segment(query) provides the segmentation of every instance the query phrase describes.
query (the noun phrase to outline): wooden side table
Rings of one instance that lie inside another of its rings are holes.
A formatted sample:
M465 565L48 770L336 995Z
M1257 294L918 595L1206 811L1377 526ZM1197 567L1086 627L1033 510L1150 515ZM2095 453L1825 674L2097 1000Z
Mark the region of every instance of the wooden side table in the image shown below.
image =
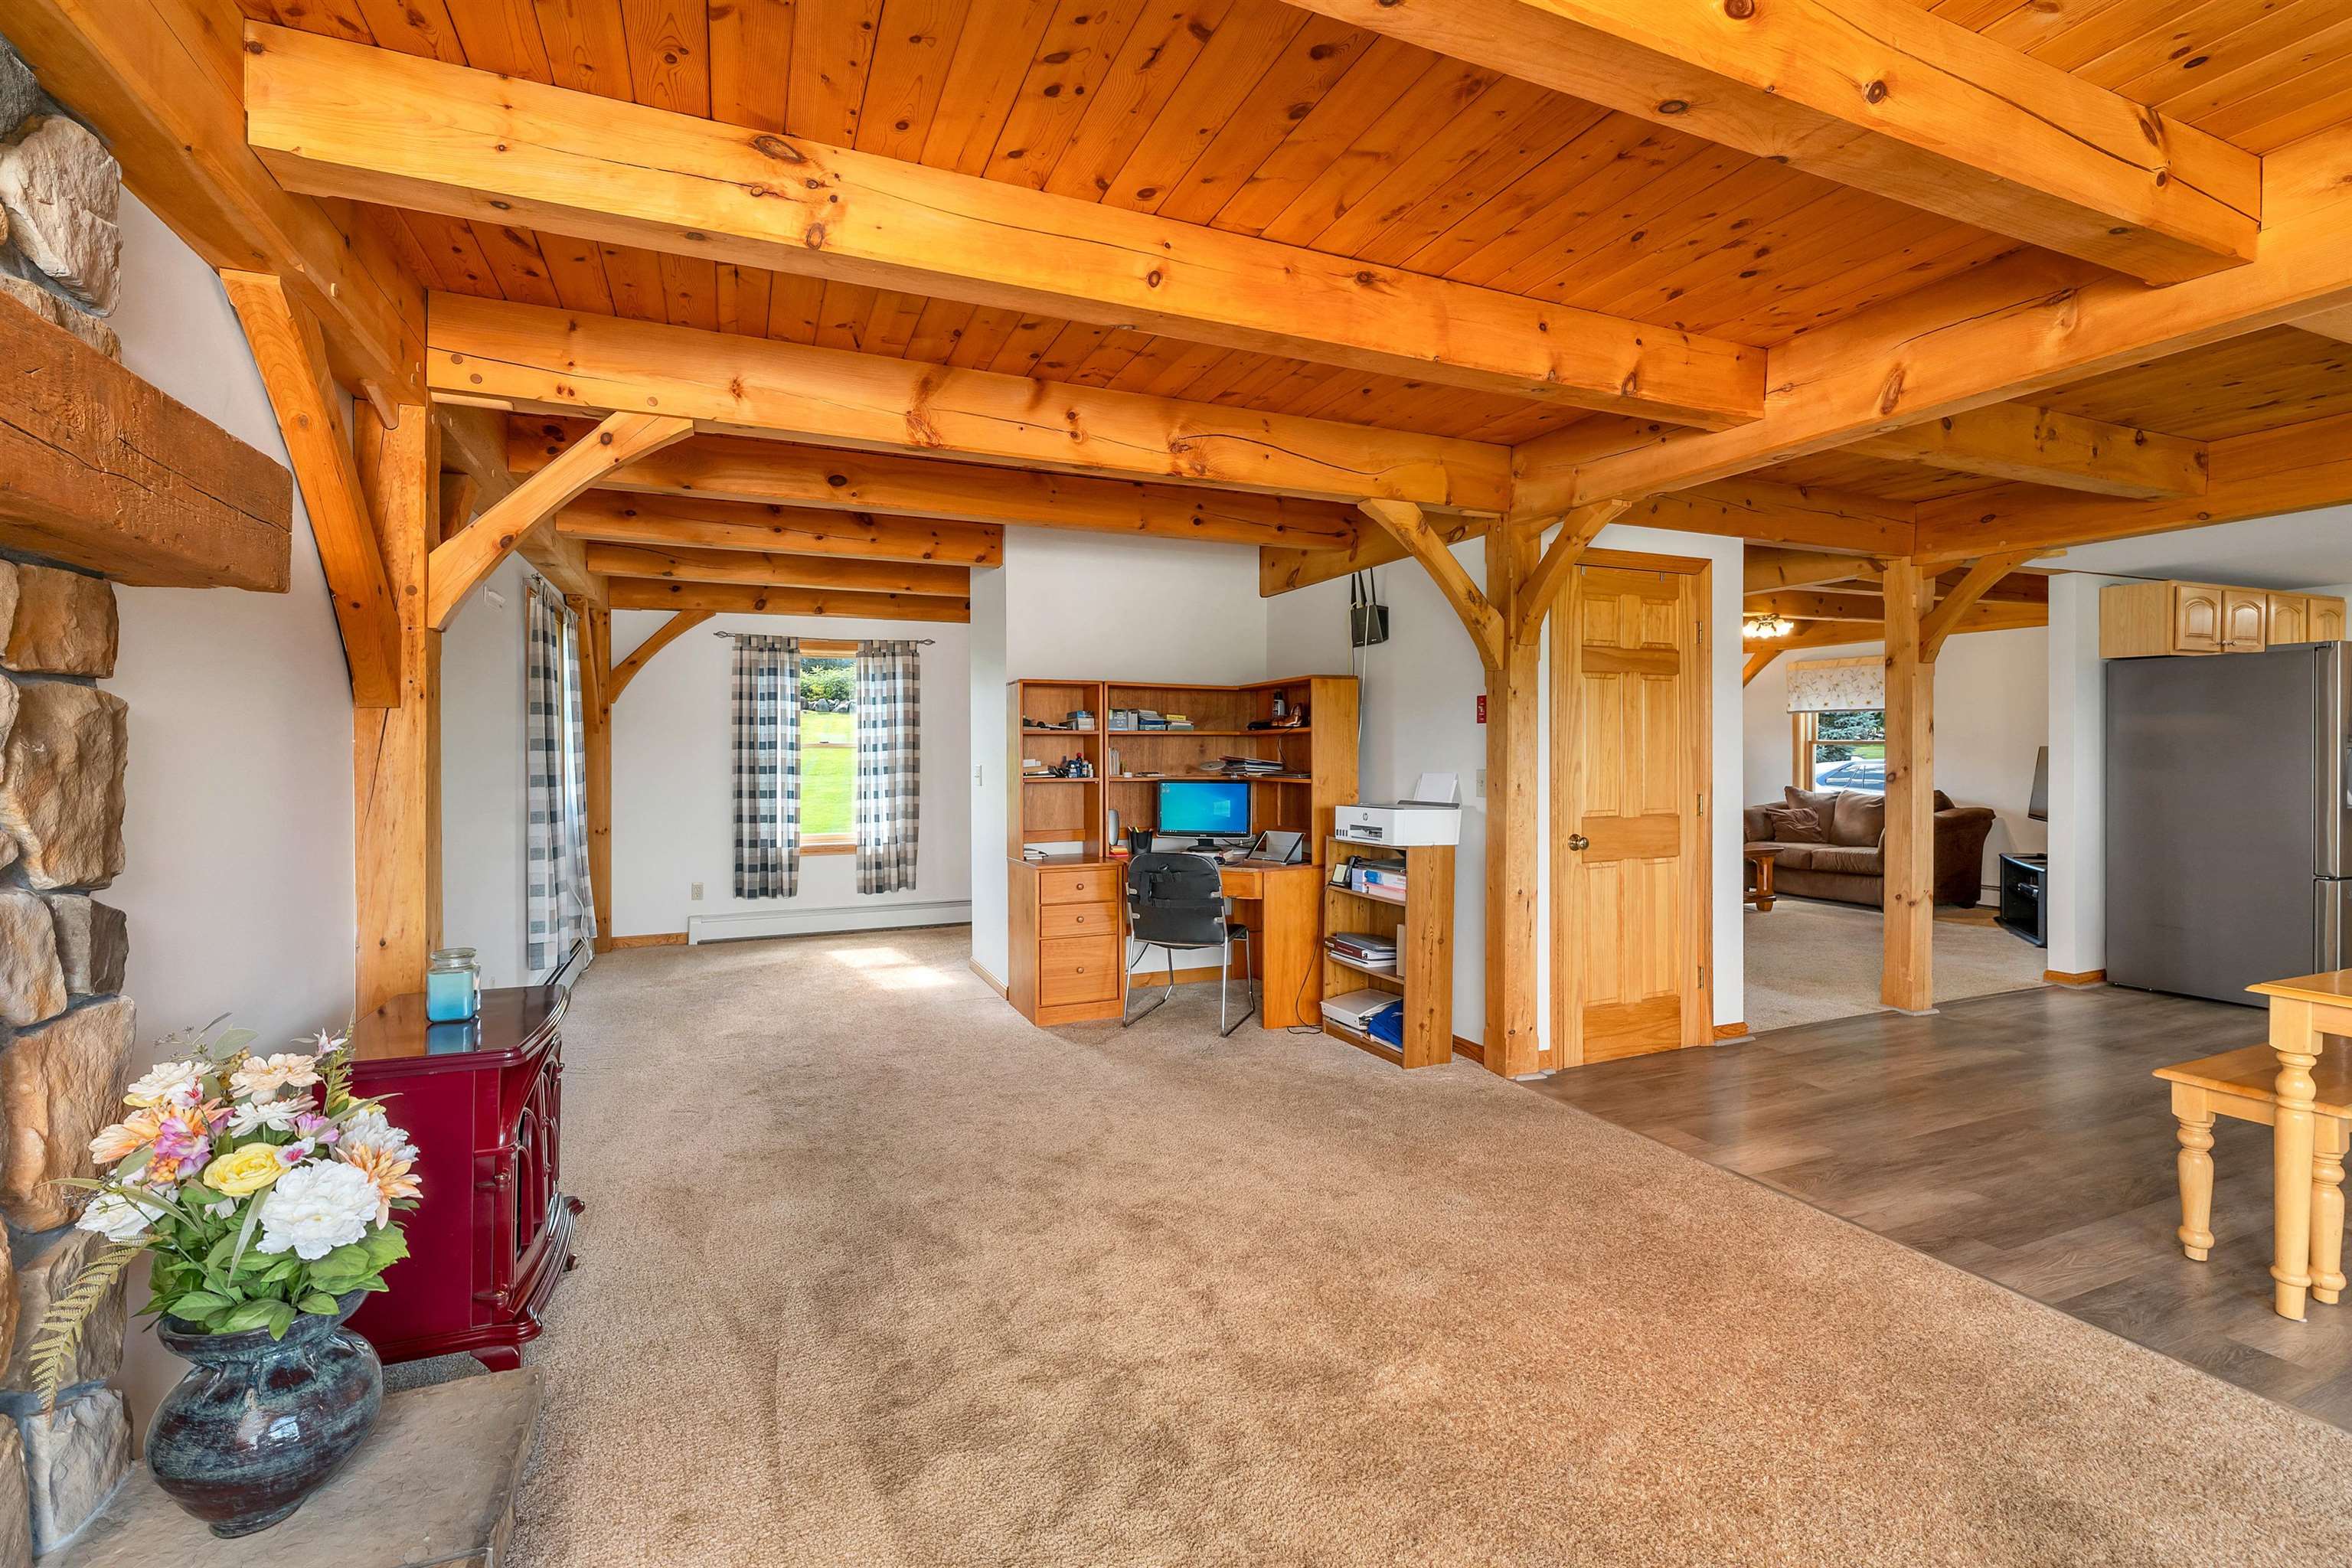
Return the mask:
M1753 906L1760 912L1769 911L1775 900L1773 879L1777 858L1777 851L1749 847L1742 851L1748 866L1749 886L1744 892L1743 902Z
M2314 1075L2326 1036L2352 1036L2352 969L2261 984L2247 989L2270 998L2269 1043L2279 1065L2273 1127L2274 1218L2273 1277L2275 1310L2282 1316L2300 1321L2306 1317L2306 1300L2315 1286L2324 1302L2336 1300L2347 1282L2338 1271L2315 1279L2310 1253L2317 1086Z

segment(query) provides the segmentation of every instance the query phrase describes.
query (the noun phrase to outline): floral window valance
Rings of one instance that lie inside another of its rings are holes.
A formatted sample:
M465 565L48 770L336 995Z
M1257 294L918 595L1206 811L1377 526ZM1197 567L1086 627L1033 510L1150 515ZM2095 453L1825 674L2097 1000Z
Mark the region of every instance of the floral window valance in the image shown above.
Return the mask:
M1885 707L1885 664L1879 657L1801 661L1790 667L1788 709L1790 713L1878 710Z

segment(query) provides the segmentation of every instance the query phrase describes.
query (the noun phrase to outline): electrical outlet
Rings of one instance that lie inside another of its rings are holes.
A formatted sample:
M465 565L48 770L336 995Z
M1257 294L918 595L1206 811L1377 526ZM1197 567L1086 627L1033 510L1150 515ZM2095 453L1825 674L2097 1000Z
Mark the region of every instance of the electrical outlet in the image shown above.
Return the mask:
M976 788L984 785L984 766L976 764L973 769L973 783Z
M1483 799L1486 796L1486 770L1483 766L1475 771L1475 789L1478 798Z
M690 901L701 901L704 898L704 884L698 881L689 884L689 896Z

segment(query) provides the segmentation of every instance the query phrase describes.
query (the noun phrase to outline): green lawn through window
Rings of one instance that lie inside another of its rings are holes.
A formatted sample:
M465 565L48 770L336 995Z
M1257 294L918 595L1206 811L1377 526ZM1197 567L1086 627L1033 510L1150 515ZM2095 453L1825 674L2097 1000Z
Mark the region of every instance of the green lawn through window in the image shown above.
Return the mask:
M803 838L818 836L851 834L854 825L855 736L854 714L813 712L803 709L801 717L801 832Z

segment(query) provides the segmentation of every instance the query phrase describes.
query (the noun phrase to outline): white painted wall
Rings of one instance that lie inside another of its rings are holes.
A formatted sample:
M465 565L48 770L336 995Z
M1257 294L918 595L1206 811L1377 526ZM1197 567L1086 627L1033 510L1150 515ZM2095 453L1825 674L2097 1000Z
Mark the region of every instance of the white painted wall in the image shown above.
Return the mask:
M273 1044L346 1018L353 986L352 724L346 665L306 514L296 498L290 593L281 596L226 590L120 588L121 652L117 676L104 684L130 703L124 873L102 897L127 913L131 943L126 988L139 1008L134 1072L155 1058L151 1041L226 1011ZM215 274L127 192L121 200L121 303L113 318L127 367L280 463L287 459L258 374ZM184 1368L135 1320L121 1382L141 1420Z
M2098 651L2098 600L2101 588L2119 579L2070 572L2052 578L2046 677L2052 760L2046 890L2048 935L2046 967L2060 973L2088 973L2105 969L2104 665Z
M1006 689L1007 573L1002 568L972 572L971 591L969 728L972 740L969 858L973 912L972 927L973 962L1002 990L1009 973L1007 917L1009 880L1005 830L1007 805Z
M1255 547L1029 528L1009 528L1004 542L1005 679L1055 678L1238 683L1264 678L1265 611L1258 595L1258 552Z
M1935 784L1959 805L1991 806L1998 817L1985 848L1982 885L1997 886L1997 857L2003 852L2038 853L2047 848L2047 826L2026 816L2036 755L2050 735L2049 633L2042 627L1959 635L1947 641L1937 662L1935 697ZM1794 776L1790 720L1786 709L1790 668L1804 660L1884 656L1884 643L1874 641L1801 650L1777 658L1742 692L1746 752L1742 804L1777 803Z
M1476 698L1485 687L1484 671L1450 606L1419 566L1401 563L1378 572L1381 593L1391 605L1391 640L1362 657L1364 730L1359 776L1367 798L1394 798L1423 770L1454 771L1462 778L1465 806L1456 865L1454 1032L1472 1041L1483 1040L1486 803L1475 787L1485 761L1485 732L1476 721ZM1701 558L1712 562L1710 740L1716 814L1711 837L1713 870L1714 1016L1721 1024L1741 1019L1744 1005L1738 803L1742 773L1742 720L1738 702L1742 542L1621 525L1603 530L1595 547ZM1268 673L1340 673L1349 670L1348 584L1342 580L1281 595L1265 603ZM1539 975L1549 986L1549 893L1538 900ZM1484 544L1474 542L1453 552L1475 581L1484 581ZM1535 850L1539 868L1548 866L1548 821ZM1549 698L1538 754L1548 759ZM1549 1001L1538 1015L1549 1033Z
M543 979L545 972L527 970L524 904L526 825L524 740L526 585L536 574L520 556L511 556L464 600L443 637L441 679L442 727L444 941L447 945L476 947L485 986L510 986Z
M613 902L614 935L684 932L690 918L821 911L843 915L884 905L968 902L971 885L970 787L971 735L969 628L961 626L761 616L719 616L676 641L639 672L613 710ZM917 889L889 895L857 894L853 855L803 856L799 894L787 900L733 898L730 693L731 645L712 634L720 631L834 639L928 637L936 641L922 652L922 815ZM617 662L668 618L667 611L615 611L613 648ZM694 882L704 884L704 899L689 898Z

